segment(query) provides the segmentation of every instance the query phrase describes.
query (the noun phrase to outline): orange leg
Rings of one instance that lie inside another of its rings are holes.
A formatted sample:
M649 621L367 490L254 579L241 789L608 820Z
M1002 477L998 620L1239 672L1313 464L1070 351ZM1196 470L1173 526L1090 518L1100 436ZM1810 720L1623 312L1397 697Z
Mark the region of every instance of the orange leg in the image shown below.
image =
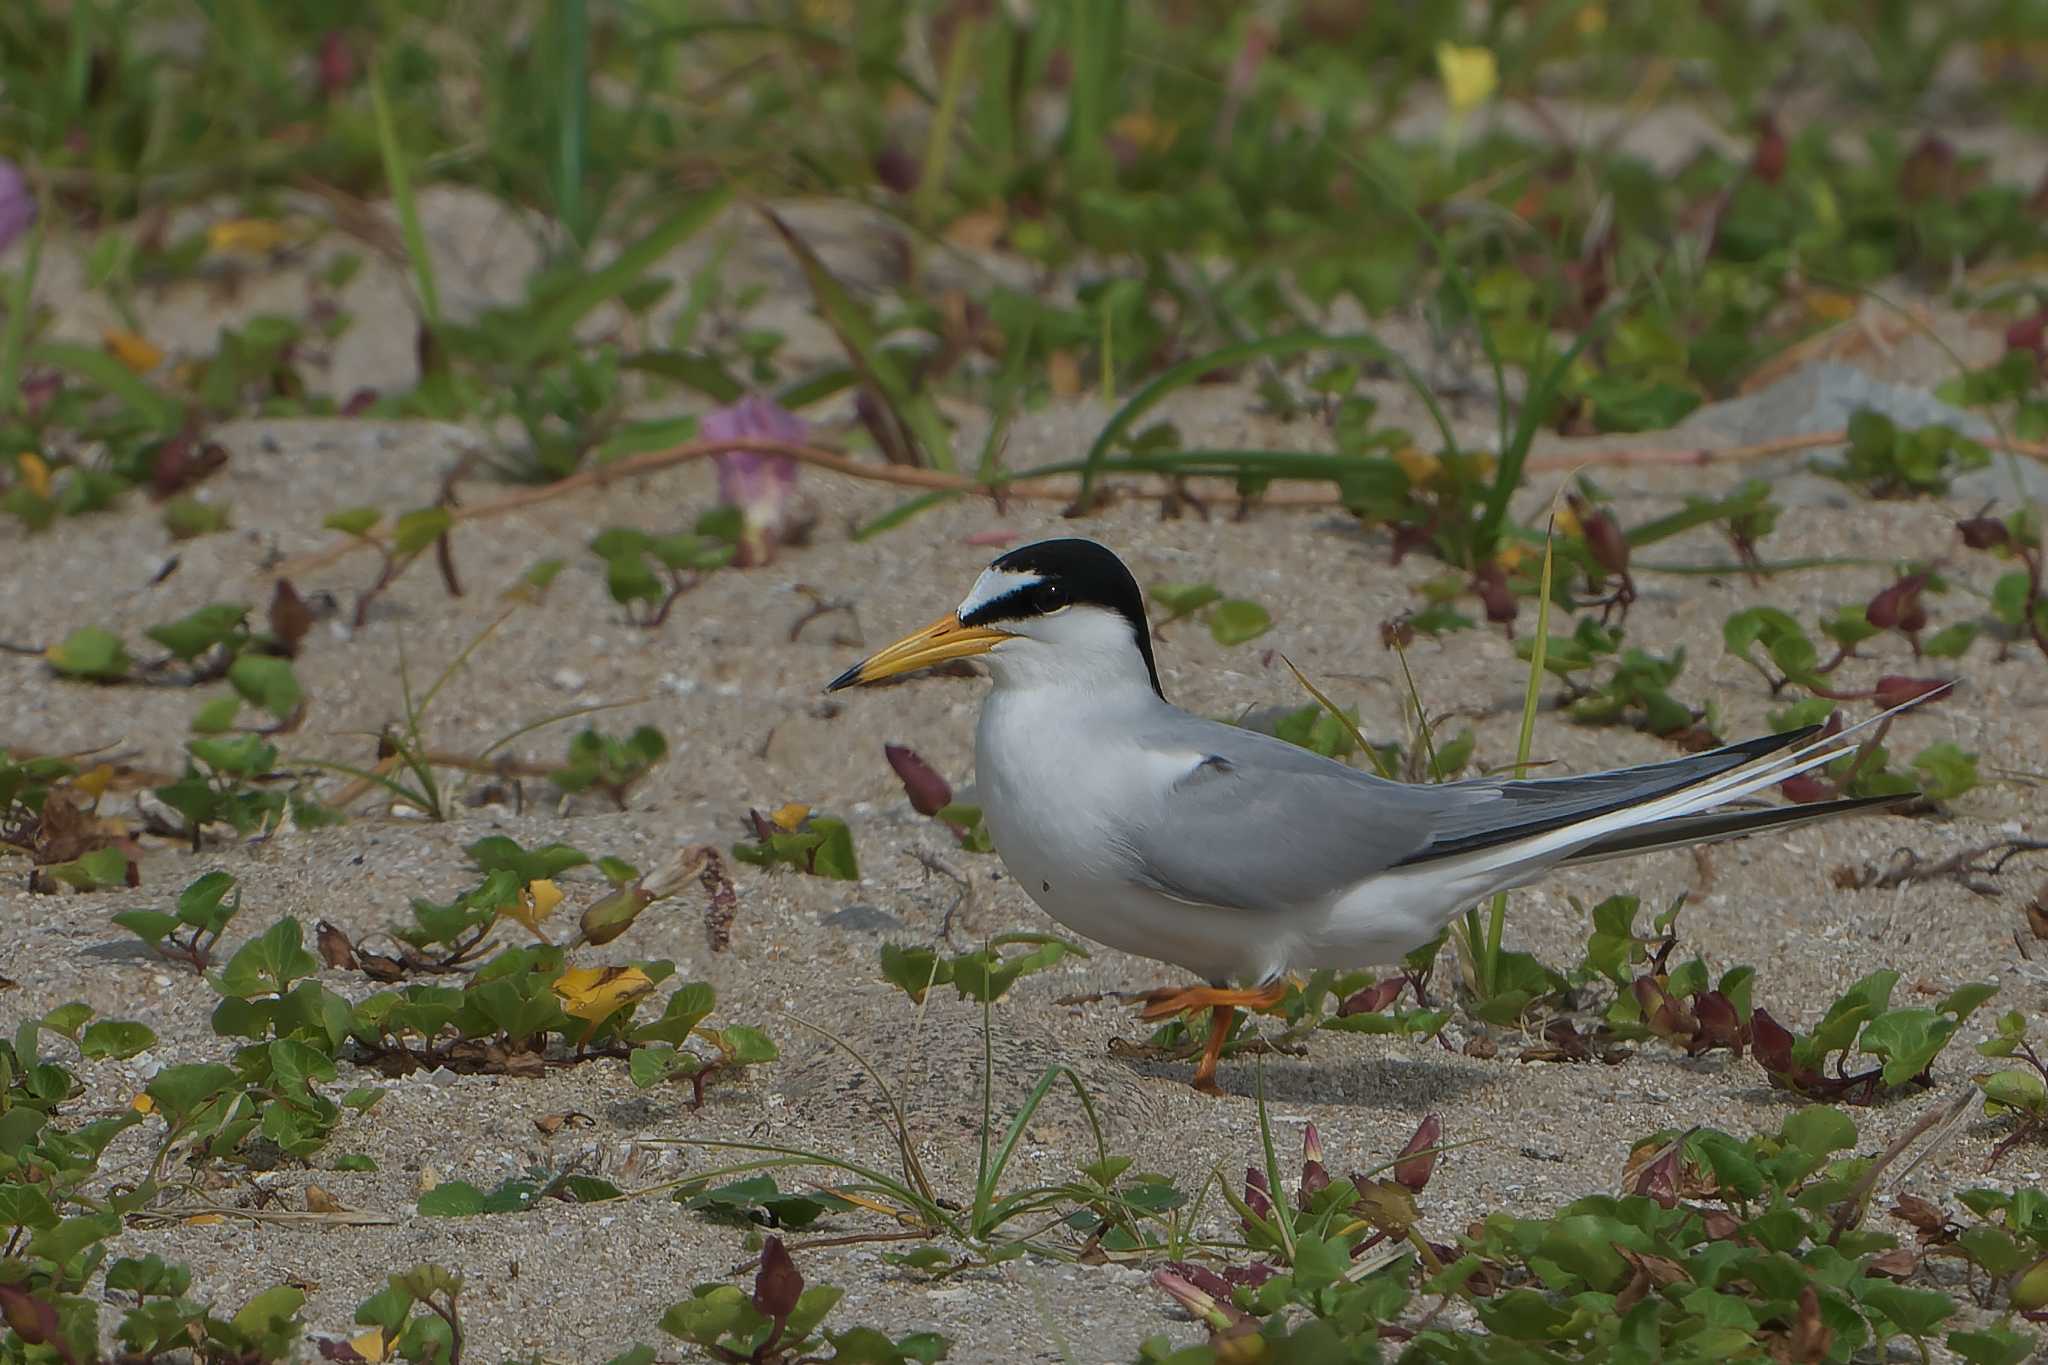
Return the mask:
M1214 1078L1222 1051L1233 1029L1237 1008L1259 1012L1272 1010L1284 999L1290 986L1283 980L1258 989L1235 989L1206 986L1156 989L1141 996L1141 1020L1156 1021L1176 1015L1205 1009L1210 1012L1208 1038L1192 1082L1195 1089L1210 1094L1220 1094Z

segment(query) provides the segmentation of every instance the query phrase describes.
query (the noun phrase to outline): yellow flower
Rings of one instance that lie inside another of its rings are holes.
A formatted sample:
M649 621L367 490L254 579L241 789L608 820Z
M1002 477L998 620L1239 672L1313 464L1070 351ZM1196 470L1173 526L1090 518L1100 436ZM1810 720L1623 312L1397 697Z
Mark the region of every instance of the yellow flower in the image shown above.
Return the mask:
M1394 454L1392 458L1408 478L1411 486L1420 487L1428 485L1436 476L1441 468L1441 462L1436 456L1424 453L1412 446L1405 446Z
M52 484L49 466L36 453L22 452L17 457L17 466L21 480L30 491L40 498L47 499L51 496Z
M528 883L521 891L515 903L504 908L503 913L545 940L540 924L563 899L563 893L552 880L541 879Z
M1573 537L1583 537L1584 531L1576 512L1569 504L1558 506L1554 514L1553 523L1556 531L1563 535Z
M787 832L796 832L803 824L810 814L810 808L803 803L790 802L780 807L771 814L770 819L773 824Z
M1513 572L1527 556L1527 551L1522 544L1508 544L1498 551L1495 557L1495 562L1503 571Z
M1485 103L1494 93L1498 84L1498 68L1495 55L1485 47L1462 47L1441 41L1436 48L1436 59L1440 78L1453 111L1461 115Z
M1605 6L1597 4L1589 4L1578 10L1574 20L1576 28L1582 37L1591 38L1603 32L1607 26L1608 18Z
M564 971L552 986L569 1015L597 1024L648 995L654 988L654 981L640 968L615 966L602 968L572 968Z
M103 343L106 349L136 374L145 374L154 369L162 362L164 355L162 350L140 335L119 328L108 328L103 333Z
M260 255L273 250L285 243L290 234L284 224L275 221L245 218L224 220L207 228L208 250L218 254Z
M138 1114L148 1115L156 1112L156 1105L154 1099L146 1093L138 1093L131 1099L129 1107Z
M391 1347L382 1328L374 1328L352 1339L348 1343L355 1353L370 1365L381 1365L389 1356Z

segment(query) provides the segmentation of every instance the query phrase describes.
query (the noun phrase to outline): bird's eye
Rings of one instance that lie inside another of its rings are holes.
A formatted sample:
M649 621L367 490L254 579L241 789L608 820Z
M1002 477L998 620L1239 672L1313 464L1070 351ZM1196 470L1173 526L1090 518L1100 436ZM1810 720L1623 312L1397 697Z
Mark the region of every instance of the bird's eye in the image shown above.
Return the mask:
M1050 614L1060 610L1069 605L1069 596L1064 586L1056 582L1043 582L1032 589L1033 606L1039 614Z

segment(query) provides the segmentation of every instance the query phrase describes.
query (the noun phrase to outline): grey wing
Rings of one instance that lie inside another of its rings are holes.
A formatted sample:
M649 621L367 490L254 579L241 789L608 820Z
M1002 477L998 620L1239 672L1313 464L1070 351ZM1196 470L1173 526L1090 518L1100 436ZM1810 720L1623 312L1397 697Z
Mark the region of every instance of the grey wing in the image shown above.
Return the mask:
M1498 804L1497 793L1461 792L1450 786L1414 786L1384 781L1269 736L1204 721L1198 749L1208 756L1168 790L1158 808L1129 817L1119 834L1131 858L1134 881L1188 904L1247 910L1286 909L1316 904L1427 849L1447 811L1470 804ZM1159 739L1160 747L1182 751L1196 732L1176 726L1181 732Z
M1140 884L1189 903L1255 911L1317 904L1377 873L1539 835L1677 792L1796 744L1819 727L1768 736L1677 759L1581 776L1533 780L1484 779L1437 785L1399 784L1362 773L1273 737L1191 717L1180 717L1143 741L1164 751L1204 751L1208 756L1169 789L1158 809L1129 820L1121 832Z

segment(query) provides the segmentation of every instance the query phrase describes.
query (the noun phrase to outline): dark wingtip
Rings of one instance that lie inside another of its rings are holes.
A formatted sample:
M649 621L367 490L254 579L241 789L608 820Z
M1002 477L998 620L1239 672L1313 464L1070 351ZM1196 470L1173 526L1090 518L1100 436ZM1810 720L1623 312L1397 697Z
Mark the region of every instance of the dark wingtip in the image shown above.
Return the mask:
M865 665L865 661L852 666L826 685L824 691L829 694L857 684L860 680L860 675Z

